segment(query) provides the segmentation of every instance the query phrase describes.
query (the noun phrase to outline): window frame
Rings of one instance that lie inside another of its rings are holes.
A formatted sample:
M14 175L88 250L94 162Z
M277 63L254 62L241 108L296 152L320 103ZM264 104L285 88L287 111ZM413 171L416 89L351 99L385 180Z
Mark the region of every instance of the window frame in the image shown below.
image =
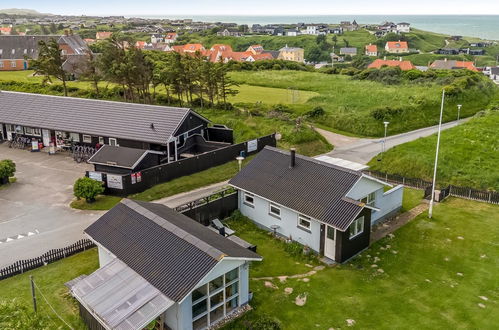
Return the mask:
M281 219L281 207L271 202L269 204L269 209L268 211L269 215L270 215L276 218ZM278 210L278 213L275 213L271 210L274 208Z
M82 137L82 142L85 143L92 143L92 137L91 135L83 134Z
M360 201L369 206L373 206L375 205L376 197L376 191L374 191L363 197Z
M249 193L247 192L243 192L243 204L244 204L250 207L254 207L255 206L254 201L254 194ZM252 201L250 203L247 199L248 197L251 198Z
M351 225L349 227L349 238L350 240L355 238L363 233L365 228L364 227L365 218L366 217L362 216L353 221ZM353 231L351 230L354 229Z
M111 138L111 136L108 140L108 144L111 146L119 146L117 139L118 138ZM114 145L112 142L110 141L114 141Z
M10 67L12 68L16 68L17 67L17 63L14 59L12 62L11 60L11 64Z
M297 225L299 228L309 232L311 232L311 222L312 224L311 218L302 214L298 214L298 221ZM308 227L301 224L301 222L302 220L306 222L308 222Z

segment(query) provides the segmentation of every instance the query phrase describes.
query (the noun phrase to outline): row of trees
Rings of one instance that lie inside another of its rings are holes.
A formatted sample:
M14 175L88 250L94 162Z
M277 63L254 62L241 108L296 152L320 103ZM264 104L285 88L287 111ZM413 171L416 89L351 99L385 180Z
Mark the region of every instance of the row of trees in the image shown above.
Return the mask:
M221 62L213 63L208 61L199 53L184 55L174 52L144 51L133 46L133 42L120 35L114 35L102 46L102 53L98 54L89 53L86 61L77 64L73 69L80 73L79 79L91 82L96 94L100 94L100 82L105 81L121 86L123 98L127 101L153 104L159 98L163 96L168 104L176 103L182 105L186 103L212 106L219 103L228 108L228 97L237 94L236 84L228 77L229 66ZM64 89L64 93L67 97L67 82L70 77L63 66L65 60L55 39L48 42L40 41L38 59L32 60L31 65L36 74L43 75L46 81L50 81L55 78L61 81Z

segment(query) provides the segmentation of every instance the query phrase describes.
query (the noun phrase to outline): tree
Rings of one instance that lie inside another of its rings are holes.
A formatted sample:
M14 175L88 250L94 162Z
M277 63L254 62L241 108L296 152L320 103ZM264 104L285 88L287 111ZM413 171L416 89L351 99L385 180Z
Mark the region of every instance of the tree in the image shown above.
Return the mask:
M349 45L349 41L348 40L344 38L343 41L345 45L345 47L347 47L348 49Z
M52 34L56 34L57 32L57 27L55 23L53 22L49 25L49 29Z
M5 184L9 182L9 177L13 177L15 172L16 172L16 166L14 162L11 160L8 159L0 161L0 185Z
M318 44L325 43L326 41L326 36L322 34L321 34L317 36L316 39L316 43Z
M64 91L64 95L67 96L67 87L66 83L68 78L67 74L63 68L64 60L62 57L57 41L52 38L49 42L41 41L39 42L38 59L31 61L30 65L35 72L35 74L44 75L44 82L52 82L52 76L62 81Z
M337 43L338 39L336 35L333 35L332 39L334 47L338 46L337 45Z
M84 198L87 203L91 203L95 201L96 196L103 193L105 189L104 188L101 182L91 179L87 177L83 177L76 180L73 189L74 195L78 200Z
M227 109L228 107L227 97L237 95L239 91L233 87L240 86L232 80L228 75L228 66L223 63L221 59L217 64L216 74L218 87L218 91L219 97L223 99L224 108Z
M102 75L101 71L99 67L99 60L97 56L93 52L89 52L87 56L88 56L88 60L78 64L81 66L80 69L81 74L79 79L89 81L91 82L95 90L97 97L99 94L99 82L102 81Z

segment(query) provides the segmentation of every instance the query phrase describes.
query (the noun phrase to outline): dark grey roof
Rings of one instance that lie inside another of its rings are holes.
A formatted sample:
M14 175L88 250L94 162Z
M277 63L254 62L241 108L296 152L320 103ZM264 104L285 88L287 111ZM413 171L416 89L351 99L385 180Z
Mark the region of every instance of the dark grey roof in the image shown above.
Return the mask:
M265 147L256 157L233 178L229 181L231 185L259 196L328 224L342 231L346 230L363 208L363 204L345 197L348 192L362 176L361 172L348 169L296 154L296 165L290 169L290 153L273 147Z
M103 145L88 161L89 163L94 164L99 164L124 168L131 169L135 168L138 164L149 151L141 149L115 146Z
M60 44L66 44L78 55L83 55L90 51L85 42L77 35L62 36L56 35L29 35L25 36L13 35L0 35L0 48L1 50L0 59L24 59L26 56L35 59L38 57L38 44L41 40L47 42L52 39L56 40Z
M188 108L183 108L147 105L141 104L56 96L0 91L0 123L16 124L24 126L34 127L71 132L75 132L98 136L112 137L159 144L165 144L189 114L194 114L200 117Z
M85 232L169 298L177 302L181 301L213 268L217 263L225 257L231 257L252 260L261 260L260 256L248 250L225 238L199 223L160 204L124 200L105 214L85 230Z
M499 75L499 67L492 67L491 70L491 74L495 75Z

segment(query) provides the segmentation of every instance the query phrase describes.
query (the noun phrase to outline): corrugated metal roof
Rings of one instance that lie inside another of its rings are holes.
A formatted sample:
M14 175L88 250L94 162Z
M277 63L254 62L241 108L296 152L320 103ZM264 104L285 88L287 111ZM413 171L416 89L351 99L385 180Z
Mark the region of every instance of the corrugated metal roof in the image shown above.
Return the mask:
M115 259L87 277L75 279L71 284L70 290L74 297L90 312L97 316L98 321L108 329L141 329L173 305L174 301L170 300L157 289L119 259Z
M211 271L216 264L226 256L230 257L257 260L261 259L257 254L241 247L193 220L160 204L124 200L108 212L85 230L93 239L107 249L169 298L178 302L191 292L203 277Z
M267 146L246 166L233 178L228 183L234 186L249 192L333 226L341 231L345 231L362 209L364 204L345 198L348 192L362 176L361 172L345 168L300 155L296 155L296 162L294 167L290 168L290 152Z
M190 109L129 103L35 94L0 91L0 123L16 124L24 126L34 127L71 132L75 132L98 136L105 136L159 144L166 144L168 140L175 132L180 125L190 113L195 114Z

